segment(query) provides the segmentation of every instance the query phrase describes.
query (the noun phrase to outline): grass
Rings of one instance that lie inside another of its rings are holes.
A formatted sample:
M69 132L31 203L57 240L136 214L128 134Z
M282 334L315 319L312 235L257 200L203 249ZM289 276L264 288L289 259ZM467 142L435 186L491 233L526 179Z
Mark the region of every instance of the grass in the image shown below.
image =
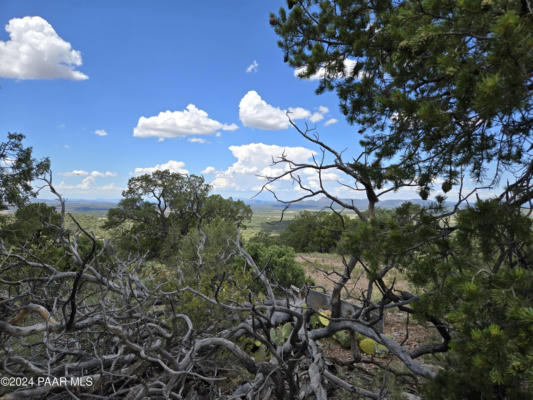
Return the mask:
M301 210L287 210L285 213L281 222L281 209L263 208L257 208L253 210L253 215L251 221L247 224L247 228L243 232L243 238L247 239L261 232L269 233L278 235L285 230L290 220L294 219Z
M91 213L90 214L84 213L74 212L76 213L71 213L72 217L89 233L93 233L97 238L109 238L109 231L104 230L102 227L106 220L105 216L99 216L99 214L95 214ZM66 228L72 231L77 231L78 229L72 218L66 215L65 220L65 224Z
M254 211L251 221L246 226L242 233L243 239L248 239L256 234L260 232L264 232L278 235L285 230L290 220L294 219L301 210L292 210L286 211L283 220L280 222L281 214L281 209L265 208L256 208ZM110 232L103 229L102 226L106 220L106 212L102 211L91 211L89 212L71 212L72 216L78 221L83 228L101 238L109 237ZM77 228L72 219L66 216L66 227L75 231Z

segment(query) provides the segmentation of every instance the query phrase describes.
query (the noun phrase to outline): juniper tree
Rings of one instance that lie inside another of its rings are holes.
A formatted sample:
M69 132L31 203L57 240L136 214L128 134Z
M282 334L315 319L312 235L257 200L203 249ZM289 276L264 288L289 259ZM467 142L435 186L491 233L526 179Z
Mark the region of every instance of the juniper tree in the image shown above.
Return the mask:
M434 325L442 336L442 343L423 348L424 353L447 353L441 361L444 368L426 388L428 398L526 399L533 386L530 329L533 322L531 221L523 212L531 213L533 162L531 148L533 69L533 15L530 1L467 0L459 1L342 1L288 0L288 8L271 15L270 22L279 36L286 60L302 78L319 78L317 93L335 89L348 122L354 124L363 151L352 159L328 145L313 129L293 127L334 161L297 164L283 156L274 162L288 166L284 175L269 177L269 183L290 175L307 198L320 194L357 213L363 221L345 235L342 248L365 267L368 276L382 292L382 303L413 296L384 286L383 277L394 268L408 276L419 294L411 306L397 308ZM457 204L451 209L443 209L444 196L435 196L439 204L431 210L414 210L408 206L398 209L393 216L377 216L372 211L380 196L406 186L417 186L422 199L428 199L439 178L442 192L458 191ZM352 204L337 197L320 183L319 189L308 187L299 175L303 169L322 171L336 169L353 182L352 188L366 193L372 218L368 219ZM459 210L478 189L465 194L465 181L470 176L475 185L500 190L492 200L479 200L465 210ZM351 270L345 269L345 277L338 282L339 287L350 277ZM411 352L412 357L420 357L421 351Z
M163 170L131 178L121 200L116 208L112 208L108 212L107 221L104 227L108 229L120 228L121 232L117 236L118 241L126 251L150 251L150 257L159 257L164 249L176 245L177 241L195 227L200 217L207 222L218 216L235 224L242 222L251 217L251 210L240 201L227 200L217 195L209 195L210 186L204 182L203 177L174 173L168 170Z
M533 69L533 14L531 2L526 0L468 0L454 1L420 0L398 1L338 0L334 1L290 0L287 5L291 12L282 9L269 20L280 37L279 43L289 64L298 68L303 79L318 74L321 78L316 92L335 90L339 98L341 110L363 135L361 143L372 158L372 170L357 162L351 167L379 186L386 182L396 184L407 177L414 178L424 199L429 195L432 180L437 176L443 177L442 190L448 192L467 168L477 181L489 176L488 183L495 183L505 170L515 177L507 187L507 192L514 202L521 204L531 199L531 178L533 171L531 148Z
M26 203L35 193L30 183L36 178L48 171L49 167L49 159L37 160L32 157L32 148L24 146L22 142L25 136L21 134L9 133L6 141L0 143L0 209L5 209L9 206L20 206Z

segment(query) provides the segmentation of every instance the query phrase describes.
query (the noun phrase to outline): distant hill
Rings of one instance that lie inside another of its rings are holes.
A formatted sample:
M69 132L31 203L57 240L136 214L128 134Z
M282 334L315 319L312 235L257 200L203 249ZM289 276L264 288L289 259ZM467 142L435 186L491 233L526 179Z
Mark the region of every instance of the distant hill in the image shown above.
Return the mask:
M92 200L80 200L66 200L66 211L69 212L99 215L105 215L109 209L117 206L118 201ZM314 200L306 200L290 206L290 210L319 210L326 209L331 205L331 201L325 198ZM286 206L276 201L249 199L240 199L250 206L254 210L280 210ZM431 202L418 199L411 199L407 200L399 199L391 199L389 200L383 200L377 203L377 208L391 209L395 208L406 202L410 202L422 206L428 206ZM368 206L368 202L363 199L341 199L350 205L352 201L355 206L361 210L366 210ZM50 206L60 207L57 200L34 200L37 202L42 202ZM445 202L445 205L453 206L453 202ZM334 209L339 209L339 205L334 205Z
M67 212L99 215L99 216L107 214L107 211L111 208L116 207L118 202L112 201L90 200L65 200L65 208ZM47 199L43 200L34 200L35 202L39 202L47 204L47 205L59 208L59 202L56 200L50 200Z
M326 209L332 204L331 200L324 198L314 200L308 200L297 203L290 206L290 209L297 210L297 209L316 210ZM402 204L408 202L422 206L429 206L431 202L420 199L391 199L379 201L376 205L376 207L386 209L392 209L396 208ZM243 200L243 201L254 209L277 208L281 209L285 207L285 205L274 201L254 200ZM361 210L366 210L368 207L368 201L363 199L340 199L345 203L354 205ZM444 202L445 206L453 206L454 202ZM332 206L336 209L340 208L336 203Z

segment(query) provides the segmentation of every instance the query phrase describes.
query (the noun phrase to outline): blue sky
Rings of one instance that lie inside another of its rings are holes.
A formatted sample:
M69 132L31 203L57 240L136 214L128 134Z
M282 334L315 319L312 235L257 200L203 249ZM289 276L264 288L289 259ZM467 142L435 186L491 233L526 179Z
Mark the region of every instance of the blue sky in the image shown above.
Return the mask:
M25 1L0 1L0 133L19 132L25 134L36 156L51 158L55 187L68 198L118 199L129 178L158 168L193 174L203 174L215 192L228 196L250 198L265 181L256 175L269 175L281 172L280 166L271 166L271 159L284 152L298 162L309 162L317 150L288 125L285 113L288 109L301 127L306 123L317 130L323 140L350 155L359 151L356 129L345 122L334 93L315 94L317 79L301 80L283 60L283 54L276 43L278 38L269 24L269 13L278 10L284 1L236 0L191 2L187 1ZM331 173L322 178L343 197L361 197L337 184L338 175ZM272 188L283 198L295 197L295 191L287 180ZM310 172L302 174L306 184L316 187L317 177ZM417 196L413 189L391 197L413 198Z
M246 198L254 194L260 181L255 175L265 170L265 162L285 148L306 148L292 151L300 160L308 160L312 147L280 118L289 107L302 124L306 121L334 144L345 147L356 145L354 129L345 123L334 94L315 95L316 81L304 81L294 76L294 70L283 62L283 55L276 43L277 37L268 22L270 12L279 10L282 1L239 0L191 2L179 1L4 1L0 2L0 56L4 61L0 68L0 132L23 132L37 156L51 157L55 183L66 196L72 198L118 198L130 177L158 166L204 175L218 193Z

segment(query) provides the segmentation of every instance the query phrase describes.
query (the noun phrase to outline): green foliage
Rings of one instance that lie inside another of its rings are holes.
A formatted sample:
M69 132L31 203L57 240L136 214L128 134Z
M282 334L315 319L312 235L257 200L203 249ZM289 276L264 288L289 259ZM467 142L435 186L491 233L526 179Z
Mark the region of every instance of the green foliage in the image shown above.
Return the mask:
M427 386L427 398L435 399L452 398L472 398L495 399L505 398L522 399L532 386L533 350L531 311L533 307L533 247L532 220L521 214L520 209L496 200L486 200L458 212L453 219L436 217L434 212L406 204L390 213L378 215L374 218L357 224L342 240L343 251L364 260L370 278L376 278L383 266L392 265L406 273L412 283L418 287L419 300L411 305L419 320L436 319L453 333L449 349L444 359L444 368L436 379Z
M149 252L150 258L157 258L175 251L183 237L201 221L208 222L218 218L240 225L251 217L251 209L242 202L225 199L218 195L208 195L210 187L204 183L203 177L183 175L165 170L143 175L129 179L127 190L123 192L123 198L119 203L117 208L110 209L104 228L109 229L114 229L116 242L124 252Z
M345 1L321 0L291 1L287 2L290 12L282 8L277 15L272 14L270 21L280 38L279 44L285 54L285 61L294 67L305 67L302 77L309 77L319 70L325 71L317 89L318 93L336 89L342 111L350 123L358 124L361 133L368 132L361 141L371 159L372 169L362 163L352 164L354 174L380 188L385 182L397 187L404 181L414 178L420 188L420 195L425 199L431 190L431 181L440 174L448 183L457 183L457 177L464 168L469 168L475 178L481 179L486 169L491 163L497 174L512 166L524 167L525 176L531 157L528 148L533 121L531 117L532 105L531 67L533 63L533 21L530 2L515 0L444 0L371 1L365 0ZM519 205L531 198L531 194L516 194ZM352 63L353 68L346 68L345 60Z
M95 235L99 239L112 237L109 230L105 230L103 226L106 221L106 218L97 214L84 212L70 212L69 214L88 232ZM65 225L66 229L75 232L78 228L72 219L68 215L65 219Z
M350 348L351 345L350 332L346 330L341 330L336 332L333 336L334 339L344 348Z
M170 291L185 287L189 287L223 303L242 302L248 300L249 289L253 284L251 271L242 267L237 256L237 248L230 240L236 237L237 229L234 223L227 221L221 216L216 216L211 221L202 223L200 227L194 227L185 235L180 237L179 247L169 249L167 253L163 253L163 261L150 260L144 273L151 285L159 285L166 290ZM206 301L191 292L181 292L176 299L181 311L190 317L196 329L203 330L217 326L231 327L233 322L227 319L227 313L224 309ZM173 240L171 231L169 240Z
M302 287L306 282L304 270L295 260L295 253L292 248L285 246L273 245L268 247L260 243L254 242L247 245L246 250L252 257L259 268L264 271L266 275L273 283L286 288L291 286ZM257 281L256 286L256 290L264 290Z
M303 211L292 220L289 223L285 231L281 232L279 242L292 247L298 252L330 252L335 250L344 228L344 223L343 218L336 214L332 213Z
M494 201L485 201L459 213L457 219L457 232L453 239L450 257L444 265L448 271L444 276L442 271L435 275L443 284L439 292L446 293L448 300L447 319L457 332L451 344L451 350L446 360L446 368L427 390L431 398L441 398L439 392L443 386L453 388L455 396L466 398L498 399L503 398L526 399L533 388L533 329L533 273L531 268L533 257L532 221L513 208ZM420 306L427 308L432 304L424 299Z
M276 346L280 346L288 340L291 335L293 329L292 324L288 322L276 328L271 328L269 334L270 332L270 337L272 341Z
M12 222L3 227L0 232L0 236L12 245L23 245L30 241L34 246L39 242L56 237L61 225L61 216L54 208L41 203L33 203L18 208L14 215Z
M32 147L24 147L22 142L25 136L21 134L8 133L7 141L0 143L0 210L5 209L11 205L20 207L28 202L29 198L35 196L31 184L34 179L48 172L49 168L49 159L44 159L39 161L32 158Z
M254 235L249 238L247 242L250 243L260 243L268 247L273 245L277 245L282 244L278 235L273 235L267 232L260 231Z
M400 255L407 257L414 255L409 252L410 248L418 243L424 243L431 240L439 226L428 211L410 203L405 203L396 209L391 211L382 210L373 218L354 224L352 229L346 233L341 240L339 247L340 251L364 260L371 275L370 278L375 277L383 265L388 265Z
M243 302L252 283L250 270L235 267L237 250L231 240L237 236L237 228L250 219L252 210L242 202L223 198L218 195L209 195L209 185L205 184L202 177L182 175L166 170L131 178L118 207L108 211L108 219L104 227L110 231L114 242L124 254L149 252L149 261L144 268L143 275L149 285L161 287L169 291L187 287L223 302ZM204 330L218 326L231 326L232 321L228 321L222 308L208 302L189 291L184 291L175 297L181 311L191 318L196 329Z

